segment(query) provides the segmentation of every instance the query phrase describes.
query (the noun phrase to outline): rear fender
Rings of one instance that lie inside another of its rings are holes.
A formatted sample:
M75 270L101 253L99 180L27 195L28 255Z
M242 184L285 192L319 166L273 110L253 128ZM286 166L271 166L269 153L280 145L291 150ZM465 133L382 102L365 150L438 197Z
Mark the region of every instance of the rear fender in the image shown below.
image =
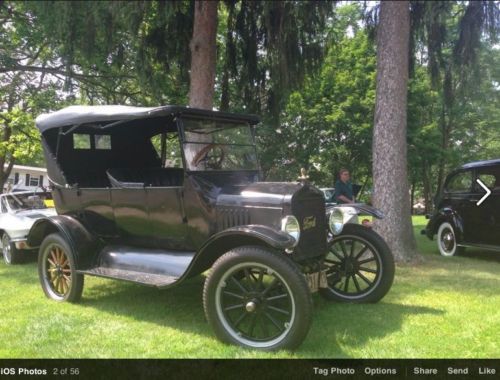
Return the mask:
M56 216L38 219L33 225L28 233L27 242L32 247L39 247L47 236L53 233L60 233L70 246L75 254L76 264L76 268L80 270L90 268L99 245L98 238L94 235L77 219L67 215L58 215Z
M461 243L463 241L464 231L464 227L462 219L458 213L449 207L445 207L437 211L432 217L429 221L425 231L427 236L432 240L434 236L438 231L439 227L442 223L447 222L453 226L455 234L455 238L457 243Z

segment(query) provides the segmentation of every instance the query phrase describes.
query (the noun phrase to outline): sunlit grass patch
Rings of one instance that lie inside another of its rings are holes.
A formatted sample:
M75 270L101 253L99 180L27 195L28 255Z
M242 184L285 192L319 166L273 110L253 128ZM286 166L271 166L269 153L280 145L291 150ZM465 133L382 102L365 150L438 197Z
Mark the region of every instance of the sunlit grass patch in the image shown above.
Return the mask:
M315 357L336 358L348 357L361 358L495 358L500 356L498 329L500 322L500 254L468 250L464 256L447 258L439 256L435 241L430 241L419 233L426 223L425 217L414 217L414 226L419 249L423 256L423 262L416 266L406 265L397 267L395 282L389 294L378 304L356 305L330 303L314 294L314 316L312 328L302 346L295 352L264 353L221 344L215 337L204 317L201 296L204 277L193 278L179 287L163 291L124 282L87 277L82 300L79 304L58 303L45 298L38 281L35 261L9 267L0 263L0 335L2 339L0 357L43 358L303 358Z

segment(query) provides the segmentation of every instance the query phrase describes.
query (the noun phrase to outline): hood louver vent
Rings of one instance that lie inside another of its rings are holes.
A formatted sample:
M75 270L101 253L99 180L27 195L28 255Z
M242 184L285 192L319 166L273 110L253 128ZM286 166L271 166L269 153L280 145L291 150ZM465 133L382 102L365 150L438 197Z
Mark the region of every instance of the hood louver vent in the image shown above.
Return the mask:
M243 208L223 207L219 207L218 212L218 216L217 220L218 224L218 230L220 231L232 227L250 224L250 217L248 209Z

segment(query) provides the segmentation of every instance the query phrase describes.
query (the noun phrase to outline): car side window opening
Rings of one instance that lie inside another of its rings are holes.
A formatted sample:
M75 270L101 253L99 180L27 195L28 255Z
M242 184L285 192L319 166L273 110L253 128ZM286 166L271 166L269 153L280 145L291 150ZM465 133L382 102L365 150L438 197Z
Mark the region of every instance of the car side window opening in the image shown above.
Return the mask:
M95 135L94 136L94 143L95 149L100 150L111 150L111 136L109 135L105 135L97 134Z
M83 149L87 150L91 149L91 142L90 135L88 134L84 134L74 133L73 136L73 149Z
M500 168L491 167L489 168L484 168L477 170L476 177L486 186L491 190L496 192L500 191ZM475 187L475 191L484 192L476 182Z
M460 172L454 175L448 182L446 186L446 191L453 193L463 192L467 192L471 190L472 182L472 171L463 171L465 172Z
M495 187L496 179L496 178L494 175L490 174L479 174L477 178L481 180L481 182L489 188L492 189Z
M162 160L162 168L183 168L183 164L180 145L179 137L177 132L172 133L164 133L156 135L151 138L151 142L157 154ZM164 144L164 153L162 150L162 144ZM161 141L165 138L164 142Z

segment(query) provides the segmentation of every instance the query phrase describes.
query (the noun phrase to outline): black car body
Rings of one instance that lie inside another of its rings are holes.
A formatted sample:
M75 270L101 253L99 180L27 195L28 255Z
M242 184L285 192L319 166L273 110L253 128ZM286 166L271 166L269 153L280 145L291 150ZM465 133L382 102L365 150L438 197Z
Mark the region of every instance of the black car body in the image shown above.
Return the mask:
M118 106L74 106L37 118L58 216L37 221L30 232L28 240L31 246L40 246L39 273L43 289L48 297L60 301L77 301L83 288L83 275L92 275L131 281L161 288L168 288L212 268L204 294L205 311L212 326L221 340L255 348L270 349L296 346L304 337L310 322L309 292L321 288L329 297L355 302L379 300L389 289L393 278L392 257L385 244L372 230L360 230L367 241L376 240L364 249L364 242L355 243L350 233L350 256L360 253L356 259L345 257L350 266L340 263L326 265L325 260L336 241L328 229L329 219L339 235L342 228L342 209L326 210L323 193L305 181L290 183L262 182L254 140L254 127L259 121L258 117L172 106L145 108ZM263 324L259 331L257 314L271 323L272 332ZM231 311L239 312L240 308L249 315L234 316ZM338 289L329 290L328 278ZM350 273L354 279L341 282ZM375 269L365 268L372 263ZM355 264L362 259L366 264Z
M452 256L468 247L476 247L495 250L500 250L500 158L495 160L481 161L466 164L450 173L446 179L441 194L436 195L435 204L435 211L430 219L424 232L430 240L437 234L437 240L440 253L445 256ZM490 192L489 196L486 191L477 180L482 182Z

